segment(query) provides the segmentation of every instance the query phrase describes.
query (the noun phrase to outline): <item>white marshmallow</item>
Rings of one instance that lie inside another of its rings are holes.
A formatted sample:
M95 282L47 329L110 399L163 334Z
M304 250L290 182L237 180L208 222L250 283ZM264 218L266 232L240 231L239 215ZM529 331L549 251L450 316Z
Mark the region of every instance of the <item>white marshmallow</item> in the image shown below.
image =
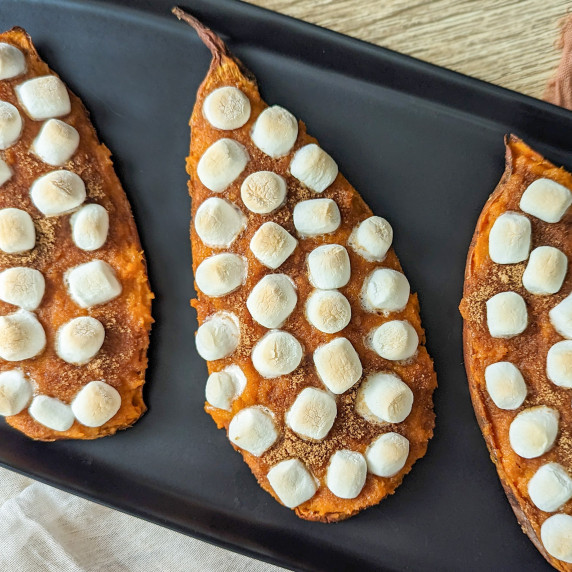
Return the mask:
M46 336L43 327L34 314L22 309L14 313L3 316L0 316L0 358L9 361L19 361L31 358L39 354L44 348L46 344Z
M64 170L56 170L48 173L35 180L30 189L32 201L37 208L46 216L57 216L71 211L81 205L84 201L86 197L86 192L85 185L81 178L76 174L70 171Z
M557 410L544 406L536 406L524 410L517 414L510 425L509 434L509 438L511 446L514 452L521 457L529 459L539 457L551 449L555 441L558 431L559 414Z
M553 308L550 310L549 315L551 323L556 331L565 338L572 339L572 294L570 294Z
M410 293L410 286L406 277L401 272L386 268L378 268L369 275L364 282L364 287L362 298L365 308L370 311L378 311L389 312L400 311L404 309L408 302Z
M557 293L560 289L564 280L567 270L568 261L566 255L558 249L550 246L541 246L536 248L531 252L530 257L522 278L522 282L525 288L533 294L541 295Z
M333 158L316 144L312 143L299 149L295 154L290 165L290 171L293 176L305 185L316 192L321 193L331 185L337 177L338 171L338 167Z
M76 419L82 424L89 427L100 427L115 416L121 406L121 396L115 388L103 381L91 381L80 390L72 402L71 407Z
M73 424L75 418L70 406L57 399L43 395L37 395L33 400L28 410L30 415L39 423L55 431L67 431Z
M348 339L339 337L324 345L315 350L314 355L314 361L317 372L321 380L332 393L339 394L343 393L355 384L361 378L362 372L362 366L358 354Z
M564 468L557 463L552 462L541 466L530 480L528 484L528 492L531 499L535 506L541 510L547 512L554 512L563 506L572 496L572 480Z
M195 275L196 284L201 291L208 296L217 297L227 295L240 287L245 282L247 273L247 264L246 259L238 255L225 252L207 258L203 260L196 270Z
M364 418L369 419L373 416L373 420L390 423L399 423L405 420L411 412L414 399L411 389L394 373L377 373L368 376L359 388L356 409Z
M331 492L339 498L352 499L358 496L363 488L367 475L367 463L364 456L357 452L345 449L337 451L331 457L327 471L326 478L326 483Z
M397 474L404 466L407 460L409 453L409 443L408 439L394 432L382 434L374 440L366 450L365 455L369 472L377 476L384 477L391 477Z
M569 207L572 203L572 194L569 189L549 179L542 178L536 180L526 189L521 198L519 206L523 211L549 223L554 223L559 222Z
M90 361L100 350L105 338L105 330L103 325L95 318L87 316L82 316L73 319L64 324L57 332L56 343L56 353L63 360L69 363L77 365L81 365Z
M351 270L349 256L346 249L342 246L337 244L325 244L314 249L308 256L308 260L309 280L314 287L322 289L334 289L343 287L349 282L351 275Z
M363 221L355 227L350 236L348 242L353 249L364 258L369 261L382 261L386 256L387 252L391 246L393 238L393 230L389 222L383 218L378 216L372 216Z
M408 321L402 321L394 320L385 323L378 327L373 333L371 340L371 345L375 352L386 360L406 360L413 356L417 350L419 339L417 332Z
M257 457L261 456L265 452L275 443L278 437L278 433L274 422L272 413L268 409L255 406L240 410L233 418L229 424L228 433L229 440L235 445Z
M35 310L40 304L45 291L45 281L42 273L35 269L23 267L14 267L7 269L0 273L0 300L20 307L26 310L31 311Z
M235 351L239 343L240 333L237 319L234 315L224 312L218 312L208 318L198 329L195 340L197 351L202 358L208 361L218 360L228 356Z
M31 150L44 162L53 166L60 166L67 162L73 155L76 151L79 145L80 137L78 131L70 125L58 119L50 119L45 122L36 138L32 144Z
M258 117L253 127L251 137L254 144L262 151L273 158L283 156L290 152L296 141L298 133L298 123L295 117L287 110L279 106L273 106L265 109Z
M63 82L58 77L51 75L39 77L28 80L16 87L16 92L19 100L22 106L30 117L34 120L40 120L67 115L71 110L71 104L67 89Z
M267 477L272 488L282 503L289 508L295 508L313 497L317 489L317 485L313 476L299 459L288 459L277 464L269 470Z
M268 214L275 210L283 204L286 197L287 189L285 180L280 176L275 173L268 171L258 171L247 176L241 186L241 197L244 204L250 211L259 214Z
M8 102L0 101L0 149L5 149L11 146L19 139L22 129L22 120L18 109L13 105Z
M293 404L286 414L286 424L296 433L303 438L317 440L321 440L325 438L332 427L337 414L337 408L335 399L327 392L311 387L307 387L300 392Z
M341 217L339 209L336 203L330 199L325 198L321 199L314 199L302 201L296 204L293 211L293 219L294 225L297 231L302 237L309 236L316 236L333 232L338 229L341 223Z
M19 49L12 45L7 43L0 43L0 80L10 79L23 74L26 70L26 61L23 53Z
M203 114L209 123L217 129L226 130L233 130L241 127L248 121L251 111L251 107L249 99L242 91L235 87L229 86L226 86L213 90L205 99L203 105Z
M351 317L351 307L345 296L339 292L334 290L314 290L312 294L308 297L305 309L307 320L317 329L322 332L331 334L342 330L349 324Z
M208 246L216 248L228 248L246 226L246 218L242 213L239 208L229 201L216 197L211 197L204 201L197 210L194 219L195 229L202 242Z
M507 212L500 215L495 221L489 233L489 255L492 261L499 264L511 264L520 262L526 260L529 254L531 242L531 224L528 218L522 215L512 212Z
M212 144L204 153L198 163L197 168L197 174L202 184L210 190L217 193L224 191L243 171L249 159L246 149L239 143L231 139L223 138Z
M524 299L518 294L514 292L502 292L492 297L486 302L487 322L488 328L492 337L497 338L511 338L523 332L526 328L528 324L528 318L526 305Z
M568 388L572 388L572 340L565 340L555 343L549 350L547 356L546 367L547 377L557 386Z
M241 395L246 386L246 378L240 367L236 365L231 365L220 371L212 373L208 378L205 390L205 396L207 401L211 406L229 411L231 410L232 402Z
M86 251L93 251L102 247L106 243L109 227L109 216L106 209L102 206L97 204L87 204L81 208L70 217L70 222L72 230L72 238L77 247Z
M265 378L273 378L288 374L294 371L300 364L303 354L302 346L296 338L287 332L277 330L269 332L260 339L253 349L251 357L254 368Z
M566 563L572 563L572 516L565 514L557 514L550 517L544 521L541 527L541 539L545 549L553 557Z
M107 262L100 260L95 260L80 265L68 271L65 277L71 298L82 308L89 308L93 306L106 303L112 300L121 294L122 288L120 283L116 277L114 270Z
M298 241L293 237L281 226L273 222L267 222L260 227L253 236L250 243L250 248L256 258L264 265L272 269L278 268L294 251L297 245Z
M34 224L30 215L25 211L15 208L0 209L0 250L10 254L24 252L34 248L36 240L36 236Z
M0 373L0 415L5 416L10 416L20 413L29 403L33 393L32 383L26 378L21 370L15 369Z
M9 180L12 176L12 171L9 165L2 159L0 159L0 187Z
M255 321L267 328L278 328L283 324L293 311L297 302L297 294L291 279L286 274L271 274L264 277L255 285L246 301L247 308Z
M517 367L511 363L505 361L491 364L487 366L484 373L487 391L490 397L497 407L504 410L514 410L520 407L526 398L527 394L527 386L521 373Z

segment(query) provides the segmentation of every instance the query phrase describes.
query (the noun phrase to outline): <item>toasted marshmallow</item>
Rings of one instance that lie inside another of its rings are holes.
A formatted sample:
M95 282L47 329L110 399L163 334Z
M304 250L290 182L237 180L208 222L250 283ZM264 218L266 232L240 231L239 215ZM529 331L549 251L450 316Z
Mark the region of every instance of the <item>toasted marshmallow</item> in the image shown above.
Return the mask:
M269 470L267 477L272 488L282 503L289 508L294 508L305 502L314 496L317 489L317 485L313 476L299 459L288 459L277 464Z
M298 242L295 238L290 235L283 227L273 222L267 222L260 227L253 236L250 243L250 248L256 258L264 265L272 269L278 268L294 251Z
M303 354L302 346L296 338L287 332L276 330L269 332L261 338L252 350L252 360L254 368L264 377L269 378L273 378L288 374L295 370L300 364Z
M541 510L547 512L554 512L563 506L572 496L572 480L564 468L557 463L551 462L540 467L528 483L528 492L531 499L535 506Z
M546 367L547 377L557 386L568 388L572 388L572 340L564 340L553 345L549 350L547 356Z
M572 563L572 516L565 514L557 514L550 517L544 521L541 527L541 539L545 549L553 557L566 563Z
M502 292L490 298L486 303L487 323L489 331L492 337L497 338L511 338L523 332L526 328L528 324L528 318L526 305L524 300L518 293L510 292Z
M36 236L34 224L30 215L21 209L13 208L0 209L0 250L10 254L24 252L34 248L36 240Z
M32 383L26 378L21 370L15 369L0 373L0 415L5 416L10 416L20 413L29 403L33 393Z
M47 427L56 431L67 431L73 425L74 419L74 415L70 406L57 399L43 395L38 395L33 399L28 411L31 416L39 423Z
M203 105L203 114L207 120L213 127L223 130L233 130L241 127L248 121L251 111L251 106L248 97L240 90L235 87L229 86L226 86L213 90L205 99Z
M22 309L14 313L3 316L0 316L0 358L9 361L20 361L34 357L40 353L44 348L46 344L46 336L43 327L34 314Z
M100 350L105 338L105 330L101 322L92 317L86 316L82 316L73 319L64 324L57 332L56 345L56 352L60 358L69 363L77 365L85 364L93 358Z
M381 217L377 216L372 216L363 221L355 227L350 236L348 242L353 249L364 258L369 261L383 261L392 243L393 237L393 230L388 221Z
M208 378L205 390L205 396L207 401L211 406L229 411L231 410L232 402L243 393L246 386L246 378L240 367L236 365L232 365L218 372L213 372Z
M559 222L569 207L572 203L572 194L568 188L549 179L541 178L530 184L523 194L520 201L520 207L523 211L549 223L554 223Z
M53 117L58 117L66 115L71 112L71 105L69 96L66 88L64 84L58 77L51 75L39 77L28 80L16 87L16 93L21 104L32 120L41 120Z
M506 212L499 216L495 221L489 233L489 255L492 261L499 264L511 264L520 262L526 260L529 254L531 242L531 224L528 218L522 215L512 212Z
M211 197L204 201L197 210L195 215L194 222L196 231L201 240L208 246L216 248L228 248L246 226L246 218L239 209L235 205L228 201L217 197Z
M24 55L19 49L12 45L7 43L0 43L0 80L10 79L11 78L16 77L22 74L26 71L26 63Z
M364 282L364 288L362 296L363 303L366 309L370 311L378 311L389 312L400 311L404 309L408 302L410 293L410 286L406 277L401 272L386 268L377 268Z
M240 287L245 282L247 271L247 263L245 259L238 255L224 252L204 259L197 268L195 274L195 279L198 287L204 294L214 297L218 297L226 295Z
M259 171L249 175L243 182L241 186L241 197L245 206L251 211L258 214L268 214L275 210L283 204L286 196L287 188L285 180L280 176L275 173L268 171Z
M302 237L309 236L316 236L333 232L338 229L341 223L341 217L339 209L336 203L330 199L325 198L321 199L313 199L299 202L295 206L293 212L293 219L294 225L297 231Z
M9 268L0 273L0 300L20 307L26 310L33 311L39 306L43 297L45 290L45 281L42 273L35 269L23 267Z
M378 422L399 423L406 419L411 411L414 399L412 391L395 373L377 373L368 376L359 389L356 404L356 409L364 418Z
M115 416L121 406L121 396L115 388L103 381L91 381L80 390L71 404L71 408L77 420L82 424L89 427L100 427Z
M336 290L316 290L308 297L306 305L306 317L313 326L322 332L331 334L342 330L348 325L351 318L351 307L345 296Z
M67 284L71 298L82 308L89 308L93 306L106 303L112 300L121 294L122 288L120 283L116 277L114 270L107 262L100 260L95 260L80 265L68 271L66 275Z
M71 211L81 205L84 201L86 197L86 192L85 185L81 178L76 174L70 171L64 170L60 170L50 172L38 178L32 185L30 191L31 197L34 204L45 216L57 216Z
M53 166L59 166L64 164L71 158L78 148L80 138L79 134L75 128L60 120L56 119L50 119L45 122L33 143L31 149L43 162Z
M520 456L529 459L539 457L551 449L555 441L558 431L559 414L557 410L544 406L536 406L524 410L517 414L510 426L509 433L509 438L511 446L514 452Z
M18 109L13 105L4 101L0 101L0 149L5 149L13 145L19 139L22 129L22 120Z
M308 259L309 280L314 287L322 289L334 289L343 287L349 282L351 275L351 270L349 257L347 251L343 246L336 244L326 244L316 248L309 254Z
M504 410L514 410L520 407L526 398L527 394L527 387L523 377L518 368L511 363L505 361L491 364L487 366L484 373L485 377L487 391L490 397L497 407Z
M386 360L406 360L413 356L417 350L419 340L417 332L408 321L402 321L394 320L385 323L378 327L373 333L371 340L371 345L375 352Z
M560 289L564 280L567 270L568 261L566 255L558 249L550 246L541 246L536 248L531 252L529 261L523 275L522 280L524 287L533 294L541 295L557 293Z
M337 177L338 171L338 167L333 158L316 144L312 143L299 149L295 154L290 165L290 171L293 176L305 185L316 192L321 193L331 185Z
M550 310L549 315L551 323L556 331L565 338L572 339L572 294L570 294L557 305Z
M343 393L355 384L361 378L362 372L362 366L358 354L348 339L339 337L324 345L315 350L314 355L314 361L318 375L322 381L331 392L337 394Z
M240 334L237 320L234 315L224 312L218 312L213 315L198 328L195 340L197 351L202 358L208 361L218 360L228 356L234 352L238 346Z
M404 466L407 460L409 453L409 443L408 439L397 433L391 432L382 434L374 440L366 450L365 455L369 472L377 476L384 477L391 477L398 473Z
M363 455L355 451L345 449L336 451L330 460L326 476L326 483L331 492L339 498L352 499L358 496L363 488L367 475L367 463Z
M254 320L266 328L277 328L281 326L290 315L296 306L297 300L297 294L291 279L286 274L270 274L262 278L255 286L252 290L246 302L247 307Z
M333 425L337 414L337 408L335 399L327 392L311 387L307 387L300 392L286 415L286 424L296 433L303 438L318 440L324 439Z
M223 138L212 144L204 153L198 163L197 168L197 174L202 184L210 190L217 193L225 190L243 171L249 159L246 149L239 143L231 139Z
M12 171L9 165L2 159L0 159L0 187L9 180L12 176Z
M275 443L278 437L278 433L274 422L272 413L268 409L257 406L241 409L232 419L229 425L228 432L229 440L235 445L257 457L261 456L265 452Z
M109 227L109 216L106 209L102 206L97 204L87 204L81 208L70 217L70 222L72 229L72 238L77 247L86 251L93 251L102 247L106 243Z
M259 149L271 157L275 158L283 156L290 152L297 138L298 132L298 123L295 117L287 110L279 106L273 106L265 109L258 117L254 125L251 136L253 142Z

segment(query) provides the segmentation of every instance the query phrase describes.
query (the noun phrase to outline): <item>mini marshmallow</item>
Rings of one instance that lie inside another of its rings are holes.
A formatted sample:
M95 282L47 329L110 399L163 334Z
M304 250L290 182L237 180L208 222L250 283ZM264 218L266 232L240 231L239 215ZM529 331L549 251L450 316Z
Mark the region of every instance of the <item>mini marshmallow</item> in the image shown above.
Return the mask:
M533 294L541 295L557 293L560 289L564 280L567 270L568 261L566 255L558 249L550 246L541 246L536 248L531 252L529 261L522 277L522 282L525 288Z
M0 358L9 361L19 361L31 358L39 354L44 348L46 344L46 336L43 327L34 314L22 309L14 313L3 316L0 316Z
M371 345L375 352L383 358L389 360L406 360L413 356L417 350L419 339L417 332L408 321L402 321L394 320L385 323L378 327L373 333L371 340Z
M523 332L526 328L528 324L528 318L526 305L524 300L518 293L510 292L502 292L490 298L486 303L487 323L489 331L492 337L497 338L511 338Z
M70 222L72 230L72 238L77 247L86 251L93 251L102 247L106 243L109 227L109 216L106 209L102 206L97 204L87 204L81 208L70 217Z
M241 186L241 197L244 204L250 211L259 214L268 214L275 210L283 204L286 197L287 188L285 180L280 176L275 173L268 171L258 171L246 177Z
M351 307L345 296L339 292L334 290L314 290L312 294L308 297L305 309L307 320L317 329L322 332L331 334L342 330L349 324L351 317Z
M246 226L246 218L237 206L226 200L216 197L211 197L204 201L197 210L194 219L195 229L199 237L205 245L216 248L228 248Z
M564 468L557 463L551 462L540 467L529 481L528 486L528 492L531 499L535 506L541 510L547 512L554 512L563 506L572 496L572 480Z
M70 406L57 399L43 395L38 395L33 399L28 411L32 418L42 425L56 431L67 431L73 425L74 419L74 415Z
M91 381L79 391L75 398L72 402L71 407L76 419L82 424L89 427L100 427L115 416L121 406L121 396L115 388L103 381Z
M31 150L44 162L53 166L60 166L67 162L73 155L76 151L79 145L80 137L78 132L75 128L60 120L56 119L50 119L45 122L36 138L32 143Z
M572 388L572 340L565 340L555 343L549 350L547 355L546 366L547 377L557 386L568 388Z
M9 165L2 159L0 159L0 187L9 180L12 176L12 171Z
M289 459L279 463L272 467L268 473L267 478L272 488L282 503L289 508L295 508L313 497L317 489L317 485L313 476L299 459Z
M500 215L495 221L489 233L489 255L492 261L499 264L511 264L520 262L526 260L529 254L531 242L531 224L528 218L522 215L512 212L507 212Z
M551 556L561 561L568 563L572 563L572 516L565 514L557 514L550 517L544 521L541 527L541 539L545 549Z
M352 499L358 496L363 488L367 475L367 463L363 455L355 451L344 449L335 452L331 457L327 471L326 478L326 482L327 486L333 494L340 498L347 499Z
M197 174L202 184L210 190L217 193L224 191L243 171L249 159L246 149L239 143L231 139L223 138L212 144L204 153L198 163L197 168Z
M370 311L378 311L389 312L400 311L404 309L408 302L410 293L410 286L406 277L400 272L387 268L377 268L364 282L364 288L362 296L364 306Z
M381 217L377 216L372 216L363 221L355 227L351 234L348 242L353 249L364 258L369 261L383 261L392 243L393 237L393 230L388 221Z
M373 415L375 421L380 421L390 423L399 423L405 420L411 412L414 399L411 389L394 373L377 373L369 376L359 388L356 407L361 416L367 419Z
M217 312L209 318L198 328L195 340L197 351L202 358L208 361L218 360L228 356L234 352L238 346L240 334L237 320L234 315L224 312Z
M107 262L100 260L95 260L80 265L68 271L65 277L71 298L82 308L89 308L93 306L106 303L112 300L121 294L122 288L120 283L116 277L114 270Z
M26 61L24 55L19 49L12 45L7 43L0 43L0 80L10 79L18 76L22 74L26 71Z
M75 173L65 170L56 170L48 173L35 180L30 189L32 201L37 208L46 216L57 216L71 211L81 205L84 201L86 197L86 190L85 185L81 178Z
M332 427L337 414L337 408L335 399L327 392L311 387L307 387L300 392L290 409L286 414L286 424L296 433L303 438L317 440L321 440L325 438Z
M0 250L10 254L24 252L34 248L36 240L36 236L34 224L30 215L21 209L13 208L0 209Z
M258 117L253 127L251 137L254 144L262 151L271 157L275 158L283 156L290 152L296 141L298 133L298 123L295 117L287 110L279 106L273 106L265 109Z
M568 188L549 179L541 178L530 184L523 194L520 201L520 205L521 210L538 218L546 222L551 223L559 222L569 207L572 203L572 194Z
M341 217L339 209L336 203L330 199L325 198L321 199L314 199L302 201L296 204L293 211L293 219L294 225L297 231L302 237L311 236L316 236L333 232L338 229L341 223Z
M346 249L342 246L337 244L325 244L314 249L308 256L308 260L309 280L314 287L322 289L334 289L343 287L349 282L351 275L351 270L349 256Z
M228 432L228 438L235 445L257 457L261 456L265 452L275 443L278 437L278 433L274 422L272 413L265 408L255 406L240 410L232 419L229 425Z
M290 165L290 171L293 176L305 185L316 192L321 193L331 185L337 177L338 171L338 167L333 158L316 144L312 143L299 149L295 154Z
M224 252L207 258L203 260L196 270L195 275L196 284L201 291L208 296L217 297L223 296L228 294L239 288L245 282L247 271L247 264L245 259L238 255Z
M504 361L491 364L487 366L484 373L487 391L490 397L497 407L504 410L514 410L520 407L526 398L527 394L527 386L521 373L517 367L510 362Z
M32 120L41 120L53 117L59 117L69 114L71 110L71 105L69 96L65 85L58 77L51 75L39 77L28 80L16 87L16 93L21 104Z
M297 245L298 241L281 226L273 222L267 222L260 227L253 236L250 243L250 248L256 258L264 265L272 269L278 268L294 251Z
M572 339L572 294L570 294L554 307L550 310L549 315L552 325L557 332L565 338Z
M35 269L24 267L14 267L7 269L0 273L0 300L20 307L25 310L32 311L36 309L40 304L45 291L45 281L42 273Z
M382 434L374 440L366 450L365 455L369 472L377 476L384 477L391 477L397 474L404 466L407 460L409 453L409 443L408 439L397 433L391 432Z
M232 365L218 372L213 372L208 378L205 390L205 396L207 401L211 406L229 411L231 410L232 402L241 395L246 386L246 378L240 367L236 365Z
M105 330L100 321L92 317L86 316L82 316L73 319L64 324L57 332L56 343L56 353L63 360L69 363L77 365L81 365L90 361L100 350L105 338Z
M22 371L17 369L0 372L0 415L5 416L15 415L21 412L29 403L33 393L32 383L25 377Z
M18 109L13 105L8 102L0 101L0 149L5 149L13 145L19 139L22 129L22 120Z
M544 406L536 406L524 410L517 414L510 425L509 434L509 438L511 446L514 452L521 457L529 459L539 457L551 449L555 441L558 431L559 414L557 410Z
M203 114L207 120L213 127L223 130L233 130L241 127L248 121L251 111L251 106L248 97L240 90L235 87L229 86L226 86L213 90L205 99L203 105Z
M355 384L361 378L362 372L362 366L358 354L348 339L339 337L324 345L315 350L314 355L314 361L318 375L324 384L332 393L339 394L343 393Z
M281 326L291 314L295 307L297 302L297 294L291 279L286 274L271 274L265 276L255 285L246 301L246 305L254 320L266 328L277 328Z
M273 378L288 374L294 371L300 364L303 354L302 346L296 338L287 332L277 330L269 332L260 339L253 349L251 357L254 368L265 378Z

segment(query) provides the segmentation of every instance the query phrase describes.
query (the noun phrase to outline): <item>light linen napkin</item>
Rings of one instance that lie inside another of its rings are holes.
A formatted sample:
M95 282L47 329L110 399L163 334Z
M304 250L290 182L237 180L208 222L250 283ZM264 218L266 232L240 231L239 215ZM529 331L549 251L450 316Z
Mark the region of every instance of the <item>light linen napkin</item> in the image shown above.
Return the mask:
M566 108L572 110L572 15L568 15L560 21L561 34L557 46L561 51L561 59L559 64L552 77L548 83L544 94L543 99L547 101Z

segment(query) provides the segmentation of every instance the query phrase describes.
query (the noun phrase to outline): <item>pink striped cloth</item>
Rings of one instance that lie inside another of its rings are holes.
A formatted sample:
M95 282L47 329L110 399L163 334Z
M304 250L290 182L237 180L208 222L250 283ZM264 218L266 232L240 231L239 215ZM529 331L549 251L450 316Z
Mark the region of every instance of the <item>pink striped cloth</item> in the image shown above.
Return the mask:
M562 53L560 62L552 77L548 82L543 97L544 100L566 108L572 110L572 15L568 15L560 21L561 34L558 46Z

